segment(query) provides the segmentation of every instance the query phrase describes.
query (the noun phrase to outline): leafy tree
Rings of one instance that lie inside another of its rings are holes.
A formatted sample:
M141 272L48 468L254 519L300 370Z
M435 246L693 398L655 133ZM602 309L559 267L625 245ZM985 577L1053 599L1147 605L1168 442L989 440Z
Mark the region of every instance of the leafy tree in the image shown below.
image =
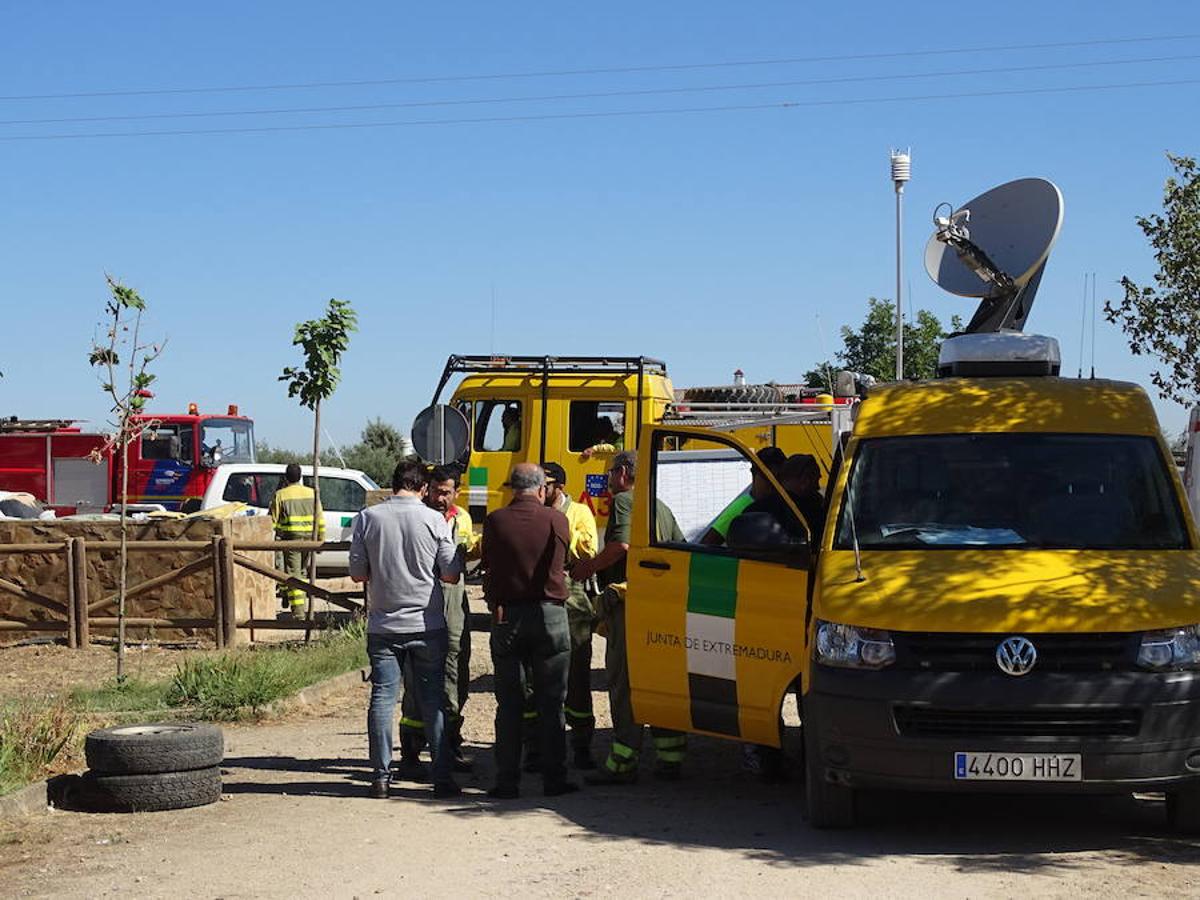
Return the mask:
M1125 295L1117 304L1106 300L1104 310L1107 321L1121 325L1133 354L1154 356L1163 366L1152 373L1151 378L1161 397L1187 405L1200 398L1200 367L1196 364L1200 349L1200 170L1195 159L1167 153L1168 158L1176 174L1165 181L1162 214L1137 217L1136 221L1154 250L1159 272L1154 275L1155 286L1139 285L1127 276L1120 279Z
M321 466L343 466L361 470L377 483L385 486L390 483L391 476L397 462L413 455L413 449L410 441L398 428L377 418L369 421L362 431L359 442L343 448L340 456L332 450L322 450L321 455ZM284 464L290 463L309 464L312 458L304 453L271 445L265 442L259 442L256 447L256 457L260 462Z
M827 361L819 364L804 374L807 386L829 388L835 372L840 369L847 369L872 376L881 381L893 380L895 372L895 310L893 301L871 297L866 318L858 330L844 325L841 330L843 348L835 354L837 364ZM948 334L935 314L927 310L918 310L914 321L904 323L904 370L906 379L922 379L935 377L940 344ZM954 315L951 320L951 331L962 329L961 319Z
M299 398L301 405L314 411L313 444L311 459L315 478L320 462L320 404L333 395L341 377L339 362L349 343L349 335L357 329L356 314L348 302L330 298L324 317L296 324L292 345L301 347L304 361L303 367L285 367L279 379L287 384L288 398ZM316 567L316 554L312 552L309 556L309 581L315 581ZM312 539L317 540L319 517L314 516ZM309 598L307 618L311 620L314 606Z
M100 380L102 390L112 402L110 424L114 429L103 445L92 453L92 460L98 463L114 452L119 460L120 482L120 512L117 663L117 683L123 685L125 678L125 633L128 557L128 448L143 432L158 427L155 420L141 417L155 376L148 371L149 367L162 353L164 343L143 342L141 326L146 304L136 291L105 275L110 296L105 306L106 321L100 326L104 333L93 338L88 360Z
M291 463L306 464L311 463L311 456L307 455L302 451L296 451L273 446L268 443L259 441L256 445L256 459L262 463L282 464L286 465ZM329 454L327 452L322 455L322 465L328 465Z
M361 434L361 443L368 448L385 451L397 460L413 454L413 447L411 441L397 428L378 417L368 421Z

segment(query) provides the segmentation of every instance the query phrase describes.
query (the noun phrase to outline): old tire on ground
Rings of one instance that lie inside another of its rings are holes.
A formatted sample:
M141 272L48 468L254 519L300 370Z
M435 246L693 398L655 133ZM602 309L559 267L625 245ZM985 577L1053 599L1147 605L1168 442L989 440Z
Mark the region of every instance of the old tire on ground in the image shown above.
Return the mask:
M1178 834L1191 835L1200 834L1200 790L1195 787L1192 787L1166 793L1166 810L1168 823L1171 829Z
M219 800L222 790L220 768L214 767L189 771L131 775L107 775L89 771L82 778L83 785L79 795L80 804L89 810L101 812L145 812L181 809L211 804Z
M98 773L117 775L151 774L212 768L220 764L224 755L223 735L219 728L205 724L146 723L135 725L119 726L97 730L87 735L85 743L86 758L89 768Z
M854 789L828 781L819 762L819 755L806 734L804 761L805 779L805 813L810 826L817 829L842 829L854 827L856 818L856 793Z

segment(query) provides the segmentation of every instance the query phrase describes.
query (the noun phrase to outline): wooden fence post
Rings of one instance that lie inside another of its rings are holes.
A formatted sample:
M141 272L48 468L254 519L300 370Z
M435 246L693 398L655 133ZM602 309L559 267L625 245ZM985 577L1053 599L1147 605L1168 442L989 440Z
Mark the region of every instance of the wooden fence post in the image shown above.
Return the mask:
M88 601L88 586L86 552L86 540L80 536L71 539L72 551L69 556L72 571L71 578L73 585L73 598L76 606L75 621L77 632L77 643L80 648L88 647L90 640Z
M213 604L214 638L218 650L224 648L226 644L225 615L226 604L224 596L225 588L220 543L223 538L219 535L214 535L212 539L211 562L213 588L212 592Z
M223 606L222 616L224 631L224 646L233 646L236 642L237 612L235 578L232 539L222 535L216 548L220 564L222 586L221 595Z
M63 557L66 570L67 602L67 642L69 648L76 649L78 645L77 611L78 607L76 597L76 575L74 562L76 539L70 538L64 542L64 553Z

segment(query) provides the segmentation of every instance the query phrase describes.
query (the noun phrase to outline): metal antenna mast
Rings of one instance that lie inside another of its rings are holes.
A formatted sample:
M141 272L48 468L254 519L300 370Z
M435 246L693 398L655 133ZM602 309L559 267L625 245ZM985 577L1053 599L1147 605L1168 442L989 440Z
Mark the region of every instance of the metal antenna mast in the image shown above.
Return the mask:
M902 251L902 200L904 188L911 176L911 165L910 150L901 152L893 149L890 154L891 168L891 179L894 186L896 202L896 380L900 381L904 378L903 355L903 316L902 293L903 276Z

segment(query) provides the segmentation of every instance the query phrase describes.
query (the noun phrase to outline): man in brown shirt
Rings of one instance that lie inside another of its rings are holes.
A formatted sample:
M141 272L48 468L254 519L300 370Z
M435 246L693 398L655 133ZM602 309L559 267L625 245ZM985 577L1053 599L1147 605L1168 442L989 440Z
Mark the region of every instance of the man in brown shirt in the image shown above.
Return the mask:
M501 800L519 797L525 669L532 673L534 693L537 698L541 764L545 796L555 796L579 790L577 784L566 779L564 704L570 653L568 620L564 604L569 594L565 578L565 559L570 541L568 520L562 512L544 505L545 481L543 469L533 463L515 465L509 482L515 494L510 505L489 515L484 522L482 544L485 598L493 619L490 638L497 702L495 729L496 785L488 794Z

